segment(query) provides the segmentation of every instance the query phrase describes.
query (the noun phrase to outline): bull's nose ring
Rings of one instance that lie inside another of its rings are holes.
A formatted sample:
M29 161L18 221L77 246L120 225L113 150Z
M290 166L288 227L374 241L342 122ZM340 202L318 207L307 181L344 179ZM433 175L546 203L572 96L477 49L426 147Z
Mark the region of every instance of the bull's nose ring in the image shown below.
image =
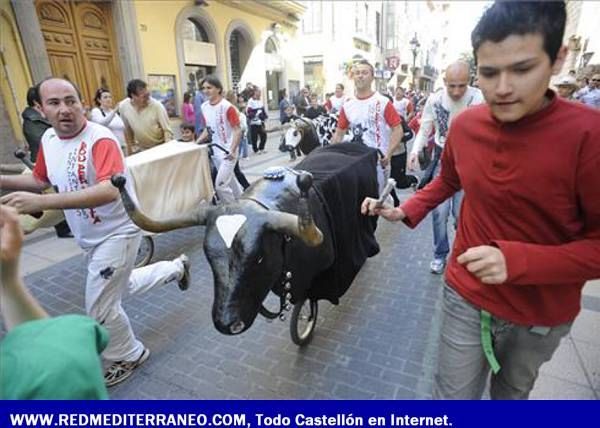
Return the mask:
M243 321L237 321L230 326L230 331L232 334L236 334L240 333L244 330L245 324Z

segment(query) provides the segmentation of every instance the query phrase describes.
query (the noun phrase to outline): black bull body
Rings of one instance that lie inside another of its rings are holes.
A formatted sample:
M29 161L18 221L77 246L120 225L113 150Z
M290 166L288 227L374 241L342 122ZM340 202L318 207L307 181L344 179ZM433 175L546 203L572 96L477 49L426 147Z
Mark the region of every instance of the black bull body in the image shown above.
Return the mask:
M124 187L124 179L113 178L113 183L119 187L126 209L134 222L143 229L158 232L196 225L205 225L204 251L213 272L214 284L214 296L212 316L215 327L223 334L239 334L251 326L260 310L263 301L271 290L282 296L285 273L291 272L291 303L305 298L326 299L337 305L339 298L347 289L367 258L378 253L379 248L374 237L375 219L360 215L360 204L366 196L377 197L377 184L375 171L377 156L375 151L359 144L346 143L318 149L297 166L297 171L285 169L279 179L260 179L248 188L236 203L219 206L203 206L196 211L177 218L157 221L149 219L135 207ZM299 174L300 169L309 172L315 180L311 187L309 174Z

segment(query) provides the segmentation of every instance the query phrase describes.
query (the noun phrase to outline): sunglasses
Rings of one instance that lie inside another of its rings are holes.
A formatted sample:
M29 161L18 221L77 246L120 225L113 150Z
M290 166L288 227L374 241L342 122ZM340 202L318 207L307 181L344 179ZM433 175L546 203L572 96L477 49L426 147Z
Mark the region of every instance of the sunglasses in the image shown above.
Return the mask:
M595 82L600 82L600 79L593 79L590 81Z

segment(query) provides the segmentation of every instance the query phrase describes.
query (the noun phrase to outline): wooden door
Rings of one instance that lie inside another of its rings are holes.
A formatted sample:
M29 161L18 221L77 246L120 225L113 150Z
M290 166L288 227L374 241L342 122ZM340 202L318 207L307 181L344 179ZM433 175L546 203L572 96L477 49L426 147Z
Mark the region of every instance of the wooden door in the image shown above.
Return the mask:
M111 90L116 101L122 98L124 92L120 76L119 66L116 55L116 45L114 41L112 18L110 11L111 2L94 2L55 0L36 0L36 9L40 23L53 75L66 78L77 84L81 90L85 105L92 106L94 93L98 88L103 87Z

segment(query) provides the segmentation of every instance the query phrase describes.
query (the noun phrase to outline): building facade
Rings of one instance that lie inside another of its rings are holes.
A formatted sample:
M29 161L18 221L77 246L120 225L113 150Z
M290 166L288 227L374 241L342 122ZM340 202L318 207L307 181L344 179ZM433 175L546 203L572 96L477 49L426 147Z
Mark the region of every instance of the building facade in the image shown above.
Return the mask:
M560 75L573 74L579 77L589 77L595 73L600 73L600 37L598 37L598 22L600 19L600 3L591 1L579 1L567 0L567 20L563 42L568 48L568 55L561 71Z
M382 49L383 25L383 1L304 1L306 11L301 22L299 41L300 41L304 80L314 93L320 96L334 91L336 83L345 84L347 94L352 94L353 86L349 72L353 61L360 58L366 59L375 66L378 86L386 87L387 81L384 76Z
M101 87L110 89L117 101L125 97L125 84L134 77L146 80L154 96L163 102L171 116L179 116L183 92L196 90L200 79L209 74L216 74L227 89L237 89L250 81L263 90L263 98L275 108L279 90L299 88L303 83L303 65L296 37L297 27L305 6L295 1L243 0L142 0L132 1L0 0L0 42L1 80L0 124L3 130L3 154L11 152L22 139L20 113L25 108L27 87L50 75L68 78L79 86L86 104L91 106L95 90Z

